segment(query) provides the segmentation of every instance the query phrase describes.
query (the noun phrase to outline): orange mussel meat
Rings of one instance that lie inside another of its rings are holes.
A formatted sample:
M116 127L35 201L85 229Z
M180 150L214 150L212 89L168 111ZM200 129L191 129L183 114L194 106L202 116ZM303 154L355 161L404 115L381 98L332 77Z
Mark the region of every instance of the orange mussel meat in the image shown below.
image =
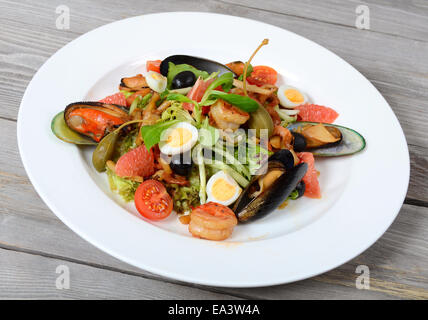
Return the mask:
M64 115L65 121L69 128L79 133L89 137L98 142L107 134L122 124L129 120L128 113L118 106L110 104L106 104L98 102L84 102L71 104L66 108Z

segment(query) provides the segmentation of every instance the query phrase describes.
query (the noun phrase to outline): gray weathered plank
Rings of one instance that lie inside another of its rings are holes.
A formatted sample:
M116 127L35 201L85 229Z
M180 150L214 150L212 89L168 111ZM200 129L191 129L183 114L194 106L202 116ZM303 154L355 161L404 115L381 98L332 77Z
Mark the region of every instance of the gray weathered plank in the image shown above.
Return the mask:
M236 299L236 297L224 294L220 294L187 286L183 286L107 270L56 259L48 258L42 256L0 249L0 299L88 299L181 299L185 298L190 299ZM60 268L56 274L57 266L68 267L70 277L69 288L57 289L56 283L57 279L64 271Z
M256 0L222 0L223 3L237 4L244 7L262 10L272 13L279 13L291 16L303 17L311 20L335 24L354 28L357 15L356 10L357 6L364 5L368 6L370 14L370 31L425 41L428 39L428 6L425 0L415 1L401 1L379 0L358 1L352 0L326 0L322 1L302 0L298 1L284 0L281 1L269 0L260 1Z

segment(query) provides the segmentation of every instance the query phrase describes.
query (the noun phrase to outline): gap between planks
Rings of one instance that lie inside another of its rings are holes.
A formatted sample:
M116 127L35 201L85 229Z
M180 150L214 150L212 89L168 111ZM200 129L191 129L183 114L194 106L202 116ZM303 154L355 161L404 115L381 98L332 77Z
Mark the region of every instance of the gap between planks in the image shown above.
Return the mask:
M221 0L213 0L216 2L221 3L227 5L235 6L248 9L260 11L268 13L274 14L301 19L303 19L314 22L323 23L340 27L355 29L355 26L345 24L337 22L322 20L310 17L307 17L294 14L287 13L261 8L246 5L237 3L229 2ZM364 29L364 31L372 33L384 35L391 36L398 38L410 40L424 43L428 43L427 40L418 39L392 33L384 32L376 30L368 29Z
M157 276L157 275L150 276L150 273L146 274L139 273L113 267L109 266L72 258L53 254L45 253L45 252L8 245L4 243L0 242L0 249L32 255L52 259L60 260L82 265L98 269L114 272L120 273L126 275L139 277L145 279L167 283L175 285L179 285L202 290L213 293L229 295L239 299L255 299L252 296L243 294L233 293L212 287L208 286L198 285L190 283L177 281L169 278ZM261 300L265 300L262 297Z

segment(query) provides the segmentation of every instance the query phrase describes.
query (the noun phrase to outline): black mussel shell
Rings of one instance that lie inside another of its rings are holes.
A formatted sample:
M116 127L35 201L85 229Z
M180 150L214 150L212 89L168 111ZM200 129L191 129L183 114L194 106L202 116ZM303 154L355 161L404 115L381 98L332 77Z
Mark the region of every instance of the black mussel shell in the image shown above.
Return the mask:
M187 154L183 154L173 155L171 158L170 167L174 173L175 173L182 176L187 176L190 174L192 167L192 160L189 152L189 154L185 153Z
M171 85L173 90L174 89L178 89L192 87L195 83L197 79L194 73L190 71L185 71L178 73L173 79Z
M233 210L240 222L245 222L261 218L278 208L278 207L295 189L306 173L308 166L306 163L302 163L284 172L270 187L255 198L250 198L250 192L253 183L258 183L257 179L254 179L251 184L247 187L238 199L233 208Z
M186 64L190 65L199 70L205 71L211 73L219 71L221 74L229 72L234 72L226 66L218 62L202 58L192 56L184 55L173 55L168 57L163 60L160 66L160 71L162 75L167 76L169 67L169 61L177 65L180 64Z
M282 163L285 169L290 169L294 167L294 157L292 153L289 150L285 149L281 149L269 157L269 161L278 161Z
M305 137L301 134L297 132L291 131L292 135L294 136L293 147L294 151L299 152L303 152L306 148L306 141Z

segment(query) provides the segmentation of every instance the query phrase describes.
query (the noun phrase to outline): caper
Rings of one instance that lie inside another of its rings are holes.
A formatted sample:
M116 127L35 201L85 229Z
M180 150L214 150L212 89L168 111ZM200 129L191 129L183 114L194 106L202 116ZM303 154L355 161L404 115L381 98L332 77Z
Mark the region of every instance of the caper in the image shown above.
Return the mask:
M274 125L271 117L269 113L264 107L260 106L257 110L251 113L250 114L250 118L248 122L248 127L251 129L256 129L256 135L259 139L260 137L260 130L263 129L267 129L268 131L268 136L269 138L272 134L274 129Z
M111 159L115 149L115 145L117 141L119 134L120 130L115 130L104 137L98 144L92 155L92 161L93 165L98 172L102 172L106 170L106 162Z

